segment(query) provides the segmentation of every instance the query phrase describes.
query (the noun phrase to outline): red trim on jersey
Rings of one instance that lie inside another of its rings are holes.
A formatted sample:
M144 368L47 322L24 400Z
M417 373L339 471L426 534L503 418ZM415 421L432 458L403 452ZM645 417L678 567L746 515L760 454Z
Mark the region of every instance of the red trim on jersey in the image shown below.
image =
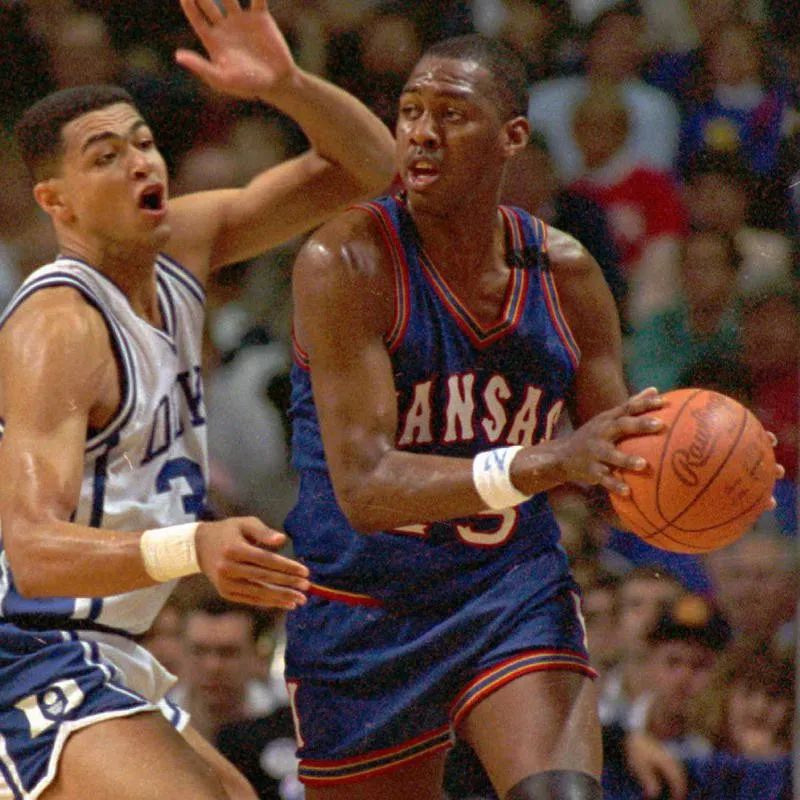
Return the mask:
M307 593L330 600L341 602L353 606L382 607L383 603L379 600L368 595L340 590L332 589L315 583L311 583Z
M373 203L354 205L355 210L361 210L371 214L379 224L381 235L392 259L395 284L395 311L393 323L389 331L384 338L385 342L390 353L396 352L406 332L410 315L410 294L409 271L404 249L389 213L383 206Z
M580 361L580 351L564 315L560 303L556 286L550 270L541 270L540 279L547 307L556 330L566 349L574 367L577 368Z

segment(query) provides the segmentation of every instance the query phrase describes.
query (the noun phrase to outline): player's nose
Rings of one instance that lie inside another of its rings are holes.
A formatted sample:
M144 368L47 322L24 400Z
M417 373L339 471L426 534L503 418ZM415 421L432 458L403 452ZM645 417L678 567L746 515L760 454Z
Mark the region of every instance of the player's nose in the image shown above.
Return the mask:
M413 122L409 134L409 138L412 143L417 146L428 149L432 148L438 145L440 138L439 133L432 114L428 113L423 113Z

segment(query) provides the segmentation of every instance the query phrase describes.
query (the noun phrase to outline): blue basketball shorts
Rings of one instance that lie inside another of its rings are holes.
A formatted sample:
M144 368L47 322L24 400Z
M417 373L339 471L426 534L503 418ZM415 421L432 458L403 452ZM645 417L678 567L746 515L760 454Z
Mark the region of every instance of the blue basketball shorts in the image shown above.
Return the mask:
M297 732L300 780L310 785L330 785L364 779L450 747L461 720L483 699L507 683L524 674L546 670L566 670L597 677L589 662L578 588L570 576L563 550L551 550L505 573L494 584L453 611L401 614L373 601L325 590L311 597L305 606L289 614L286 677Z
M0 800L35 800L55 778L64 742L71 733L101 721L159 709L179 731L188 723L188 715L164 697L176 680L145 648L122 636L92 631L38 631L24 630L0 620Z

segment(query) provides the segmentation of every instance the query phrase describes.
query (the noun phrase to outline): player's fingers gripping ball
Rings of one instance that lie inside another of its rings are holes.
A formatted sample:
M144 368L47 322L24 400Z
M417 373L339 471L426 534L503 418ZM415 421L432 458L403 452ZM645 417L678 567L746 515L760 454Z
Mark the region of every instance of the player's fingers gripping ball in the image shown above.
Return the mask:
M664 407L648 413L666 423L662 432L623 439L616 446L625 453L645 457L650 467L641 473L626 471L619 476L631 487L630 495L611 494L612 505L625 526L652 545L675 552L701 553L720 548L737 540L770 505L776 474L773 445L768 434L753 414L732 398L712 391L694 388L673 391L663 394Z

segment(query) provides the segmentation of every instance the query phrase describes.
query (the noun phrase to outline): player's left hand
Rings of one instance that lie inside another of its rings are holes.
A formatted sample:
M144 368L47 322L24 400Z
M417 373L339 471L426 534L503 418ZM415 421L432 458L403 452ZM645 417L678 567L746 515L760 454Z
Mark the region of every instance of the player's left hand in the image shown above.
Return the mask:
M209 0L180 0L184 13L208 54L208 59L191 50L180 49L176 51L176 62L191 71L207 84L220 91L244 99L269 100L270 93L288 87L297 68L285 39L268 9L266 0L252 0L249 9L242 8L238 0Z

